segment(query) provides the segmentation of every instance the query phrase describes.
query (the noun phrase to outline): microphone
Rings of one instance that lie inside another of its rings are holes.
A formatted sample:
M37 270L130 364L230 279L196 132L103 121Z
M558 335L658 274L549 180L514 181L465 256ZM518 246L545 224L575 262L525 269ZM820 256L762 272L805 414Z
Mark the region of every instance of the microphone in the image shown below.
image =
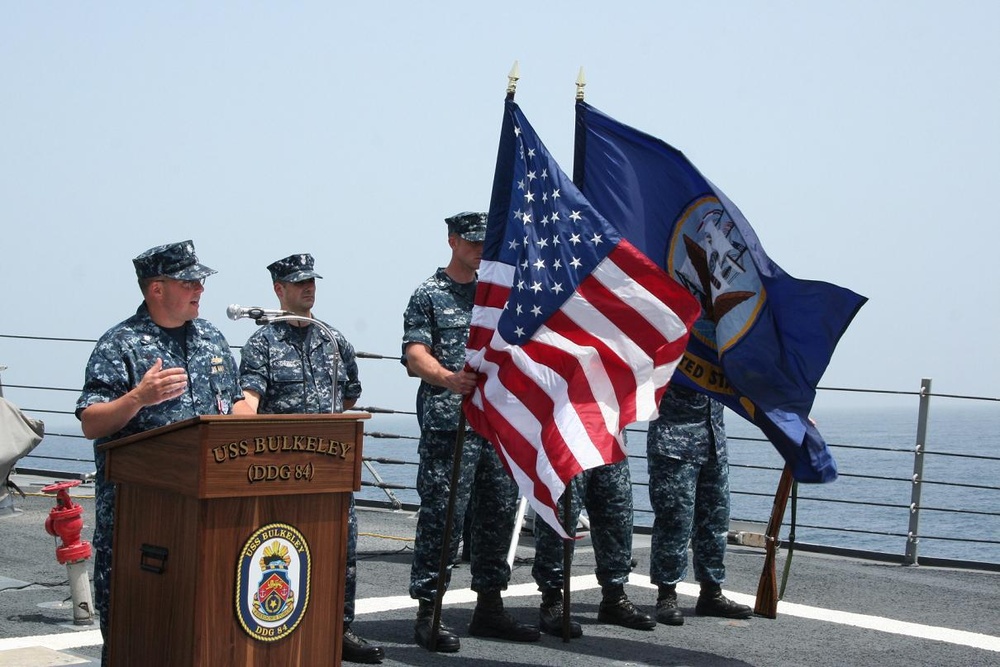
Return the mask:
M292 314L287 311L267 309L253 306L249 307L245 307L235 304L233 304L227 307L227 315L230 320L237 320L243 318L247 318L255 320L260 320L265 318L280 317Z

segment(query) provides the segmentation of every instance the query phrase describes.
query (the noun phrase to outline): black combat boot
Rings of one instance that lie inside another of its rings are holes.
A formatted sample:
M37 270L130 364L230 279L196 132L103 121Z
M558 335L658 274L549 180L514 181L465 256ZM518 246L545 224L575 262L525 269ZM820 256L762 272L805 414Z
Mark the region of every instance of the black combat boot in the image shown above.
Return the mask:
M504 639L512 641L531 642L539 640L540 636L539 629L533 626L520 623L504 610L503 603L499 591L479 592L477 603L469 629L469 633L473 636Z
M748 606L739 604L725 597L722 593L720 584L703 582L700 589L700 593L695 609L696 615L707 616L712 616L733 619L746 619L752 616L752 609Z
M656 618L659 623L678 626L684 624L684 618L678 606L676 589L676 585L662 584L658 586L658 597L656 605Z
M359 636L349 626L344 628L342 647L342 660L348 662L372 664L380 663L384 656L384 650L382 647L370 644L364 639Z
M545 589L542 594L542 601L540 607L540 630L554 636L563 637L563 598L562 591L558 589ZM582 636L582 628L578 622L570 620L569 627L570 638L578 638Z
M643 630L651 630L655 628L657 623L655 619L637 609L625 594L623 584L614 584L602 587L602 601L599 608L598 620L605 623L613 624L632 629Z
M427 650L431 650L430 645L434 608L433 601L420 599L415 628L415 639L416 643ZM439 628L436 646L434 650L445 653L456 652L460 649L460 638L452 632L441 623Z

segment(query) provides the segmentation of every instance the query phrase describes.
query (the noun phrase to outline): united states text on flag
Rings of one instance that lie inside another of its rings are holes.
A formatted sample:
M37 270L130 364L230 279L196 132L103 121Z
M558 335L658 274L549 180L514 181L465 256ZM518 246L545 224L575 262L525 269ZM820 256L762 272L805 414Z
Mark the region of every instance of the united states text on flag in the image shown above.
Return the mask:
M553 160L515 103L507 100L489 217L467 352L467 365L479 374L478 386L465 402L466 416L475 429L491 441L521 490L538 515L564 536L555 505L569 481L581 471L621 460L626 456L621 434L627 424L656 417L658 402L686 346L689 328L700 312L696 300L617 233L589 204Z

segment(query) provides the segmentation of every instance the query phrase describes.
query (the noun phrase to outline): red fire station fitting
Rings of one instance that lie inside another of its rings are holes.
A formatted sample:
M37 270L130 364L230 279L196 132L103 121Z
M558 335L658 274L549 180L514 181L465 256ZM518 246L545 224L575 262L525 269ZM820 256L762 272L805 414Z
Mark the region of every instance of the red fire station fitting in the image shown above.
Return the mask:
M56 506L52 508L45 522L45 528L48 533L61 539L62 544L56 548L56 556L59 563L64 564L81 561L90 557L92 553L91 543L79 540L83 525L83 507L73 502L68 490L80 484L80 480L72 480L56 483L42 488L43 493L56 493Z
M72 480L53 484L42 488L43 493L56 493L56 506L52 508L45 522L45 528L48 533L61 539L62 544L56 548L56 556L59 563L66 565L73 604L73 620L75 625L93 625L93 607L89 577L86 561L92 554L91 543L80 540L83 523L82 515L84 507L73 502L68 490L80 484L80 480Z

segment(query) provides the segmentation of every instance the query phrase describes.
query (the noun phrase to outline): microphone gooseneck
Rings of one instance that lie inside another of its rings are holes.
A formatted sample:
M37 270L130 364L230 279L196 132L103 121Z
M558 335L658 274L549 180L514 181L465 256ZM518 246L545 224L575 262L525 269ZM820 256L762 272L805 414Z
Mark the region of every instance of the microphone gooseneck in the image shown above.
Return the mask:
M264 318L280 317L292 315L292 313L283 310L267 309L254 306L246 307L235 304L229 305L226 312L229 319L234 320L245 318L256 320Z

